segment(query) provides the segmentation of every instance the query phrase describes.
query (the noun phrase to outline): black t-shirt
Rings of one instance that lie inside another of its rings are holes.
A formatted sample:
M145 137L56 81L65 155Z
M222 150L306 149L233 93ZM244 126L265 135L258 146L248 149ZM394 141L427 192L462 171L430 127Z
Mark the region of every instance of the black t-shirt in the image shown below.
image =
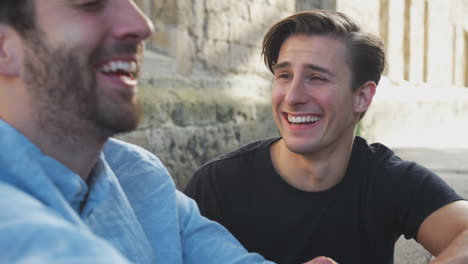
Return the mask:
M406 238L415 238L420 225L427 216L439 208L453 201L462 199L439 177L427 169L413 162L403 161L382 144L368 145L364 139L356 137L353 147L350 163L344 178L335 186L325 191L317 192L308 192L297 189L286 183L275 170L271 161L269 146L279 138L269 139L251 143L211 161L202 166L194 175L184 192L196 200L203 215L222 224L250 251L259 253L268 259L280 263L302 263L318 256L329 256L339 263L393 263L394 245L399 236L404 234Z

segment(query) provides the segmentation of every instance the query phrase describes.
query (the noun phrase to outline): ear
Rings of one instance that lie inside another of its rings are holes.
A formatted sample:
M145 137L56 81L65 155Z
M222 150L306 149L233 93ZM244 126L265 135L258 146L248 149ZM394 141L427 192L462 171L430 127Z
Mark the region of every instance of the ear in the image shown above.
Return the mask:
M374 97L377 85L372 81L368 81L358 88L354 93L354 108L355 112L360 113L366 112L370 106Z
M12 77L20 75L20 69L22 60L21 45L21 38L17 32L10 25L0 24L0 76Z

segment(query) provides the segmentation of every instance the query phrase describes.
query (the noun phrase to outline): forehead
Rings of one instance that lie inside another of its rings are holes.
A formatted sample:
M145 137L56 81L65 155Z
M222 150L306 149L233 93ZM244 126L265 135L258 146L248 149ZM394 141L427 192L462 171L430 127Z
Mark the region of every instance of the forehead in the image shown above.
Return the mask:
M347 64L348 55L347 48L344 41L332 37L319 35L293 35L286 39L281 46L278 56L278 63L285 61L292 63L297 63L301 62L305 63L310 62L325 64L329 65L338 64Z

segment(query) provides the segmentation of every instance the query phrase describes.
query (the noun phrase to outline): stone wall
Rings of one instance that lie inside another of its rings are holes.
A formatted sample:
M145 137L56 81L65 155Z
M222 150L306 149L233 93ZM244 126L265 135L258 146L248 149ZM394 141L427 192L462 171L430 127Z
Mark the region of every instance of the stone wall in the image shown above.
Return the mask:
M156 31L148 45L144 68L141 95L146 114L144 121L137 131L120 136L120 138L136 143L155 153L167 166L179 188L183 188L197 167L208 160L248 142L262 138L277 135L270 113L269 98L271 78L261 59L261 40L266 30L273 22L294 12L296 2L288 0L199 0L195 1L179 0L140 0L135 2L154 20Z
M276 135L276 130L273 122L270 117L270 109L268 92L260 93L258 87L269 87L269 82L257 77L246 80L234 77L221 79L206 77L197 77L187 78L180 76L149 78L139 90L145 113L144 121L136 131L119 136L120 138L144 147L158 156L168 168L178 187L182 190L193 173L201 164L223 153L234 149L243 144L262 138Z
M146 114L140 129L118 137L142 146L156 154L168 168L178 187L182 190L193 173L201 164L212 158L253 140L278 135L272 119L269 102L271 79L260 58L260 45L263 34L272 23L296 11L320 8L342 11L358 20L367 30L380 36L386 45L389 60L386 76L378 88L372 107L360 124L358 132L371 142L380 141L390 146L468 147L468 91L463 87L468 85L468 3L464 0L213 0L135 0L155 22L156 32L148 42L140 94ZM396 263L429 263L430 255L413 241L401 241L397 244Z
M138 0L137 2L155 21L156 31L150 42L150 47L174 58L177 72L181 74L209 74L214 75L264 73L265 70L261 62L260 42L265 31L273 22L294 12L295 8L294 1L288 0L199 0L195 1L179 0Z
M156 153L168 167L180 188L184 186L195 169L208 159L255 139L276 135L269 108L269 97L271 77L262 62L260 46L263 35L272 23L294 12L316 8L336 9L349 15L359 21L365 29L380 36L386 44L388 55L387 81L382 83L378 89L374 104L360 126L359 132L371 141L381 141L391 146L453 146L462 141L467 133L464 124L468 115L464 100L466 91L452 87L463 87L467 79L468 20L464 14L468 11L468 4L462 0L451 0L449 4L442 0L224 0L136 0L155 23L156 32L148 43L148 50L145 63L143 97L147 114L144 124L136 132L122 137L140 144ZM454 126L458 129L446 129Z
M151 48L174 59L177 72L183 74L238 74L265 73L260 56L260 42L264 32L273 22L294 12L316 8L331 9L341 11L358 20L365 29L380 36L385 44L389 59L386 75L392 79L409 81L415 83L428 83L438 88L457 86L468 86L468 64L468 19L466 15L468 4L465 0L376 0L222 0L200 0L196 1L180 0L137 0L136 2L151 16L156 26L156 31L150 42Z

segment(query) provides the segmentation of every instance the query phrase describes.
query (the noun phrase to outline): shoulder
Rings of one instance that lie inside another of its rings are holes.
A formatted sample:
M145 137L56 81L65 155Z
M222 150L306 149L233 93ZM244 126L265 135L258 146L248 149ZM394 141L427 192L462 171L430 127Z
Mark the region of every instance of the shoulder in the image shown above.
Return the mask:
M217 157L207 162L201 166L199 170L213 169L214 168L221 169L223 168L230 169L231 166L236 166L241 163L243 168L244 167L251 165L259 161L259 159L264 158L268 156L269 150L269 146L280 138L270 138L252 142L242 146L235 150L224 154Z
M0 192L2 195L2 199L0 199L0 219L3 219L8 216L11 216L11 213L16 214L27 214L29 210L36 209L42 209L46 207L38 200L32 196L17 188L11 185L4 183L0 182ZM21 209L28 208L28 210L23 210ZM5 213L8 212L8 214Z
M382 198L386 202L396 202L397 199L392 199L387 201L388 197L395 197L397 193L400 198L409 198L416 193L424 192L437 186L441 186L448 187L442 179L436 174L427 168L413 161L402 159L386 146L377 142L369 145L361 140L357 141L361 141L358 145L356 155L351 159L354 161L351 165L353 173L357 175L353 177L359 177L360 181L370 188L376 191L377 196Z
M245 145L235 150L215 158L209 161L196 170L185 189L185 193L192 197L206 196L209 193L223 194L223 197L228 197L230 192L234 195L239 194L238 190L245 186L245 183L251 181L258 176L258 171L264 171L266 161L271 161L269 155L269 146L279 138L271 138L253 142Z
M108 140L103 150L103 153L106 161L121 183L125 183L125 181L133 181L137 179L148 184L152 181L156 181L161 185L161 181L173 183L168 171L159 159L152 153L136 145L112 138Z
M0 231L1 237L27 236L31 235L30 232L38 232L40 228L45 231L49 230L51 234L55 230L70 229L73 225L60 216L60 214L48 207L36 198L9 184L0 183L0 193L2 193L2 199L0 199Z
M229 185L238 183L250 178L250 174L258 167L264 167L265 163L271 161L269 155L269 146L279 138L271 138L253 142L242 146L235 150L217 157L207 162L197 169L193 175L189 185L193 185L196 181L200 183L207 181L217 185L218 184Z
M123 159L124 157L129 160L127 163L131 162L140 161L145 161L154 163L162 166L162 164L158 158L152 153L139 146L126 142L114 138L110 138L105 145L103 151L106 156L106 160L109 162L114 162L118 160L119 163L126 163Z
M375 143L369 144L362 138L356 136L353 149L353 161L360 165L366 164L371 173L382 175L413 175L432 174L431 171L412 161L404 160L395 154L393 150L381 143Z
M2 199L0 199L0 231L3 231L6 226L14 227L15 226L21 226L25 225L31 228L34 226L40 226L44 225L52 227L57 227L71 225L76 225L68 221L59 213L33 196L11 185L0 182L0 192L2 195Z
M39 232L39 229L45 231L45 235L52 235L56 230L60 230L77 228L78 226L64 219L59 213L29 194L9 184L0 183L0 192L2 195L2 199L0 199L0 236L3 237L25 236L34 235L29 232Z
M391 150L382 144L376 143L369 145L363 145L361 140L360 147L362 156L361 157L360 164L368 164L361 167L367 168L367 184L372 183L372 186L378 188L379 196L383 197L388 200L387 203L395 203L396 207L411 201L412 204L417 204L419 208L418 211L423 211L423 207L428 212L442 205L460 198L454 191L439 175L427 168L413 161L401 159ZM384 197L392 197L392 199L388 199Z
M78 263L84 263L92 258L95 263L106 263L110 261L114 263L127 263L120 253L107 243L94 235L83 225L68 221L55 211L32 196L8 184L0 183L0 192L3 196L0 200L0 249L2 253L0 257L0 263L59 263L65 259Z

